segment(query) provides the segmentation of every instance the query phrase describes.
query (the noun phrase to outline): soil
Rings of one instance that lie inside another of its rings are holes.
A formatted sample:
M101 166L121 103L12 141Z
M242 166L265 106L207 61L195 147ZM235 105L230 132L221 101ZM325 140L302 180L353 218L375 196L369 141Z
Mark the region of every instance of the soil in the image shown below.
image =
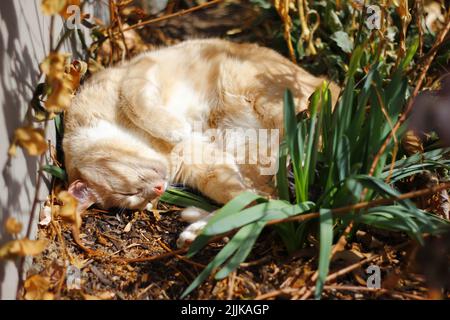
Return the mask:
M59 299L177 299L188 286L224 245L227 239L211 244L192 259L185 258L184 253L175 254L177 237L186 225L179 220L180 208L158 203L155 210L138 212L90 209L84 217L80 231L81 244L96 253L89 253L78 245L74 239L71 226L56 219L46 226L39 226L38 238L50 240L50 245L42 254L36 257L28 275L39 274L50 278L50 291ZM331 265L330 275L336 278L326 284L323 299L410 299L449 298L449 292L433 289L448 280L448 256L439 254L439 248L447 246L450 241L429 239L430 247L421 249L404 235L394 234L372 230L358 231L344 250L338 253ZM289 255L274 229L268 226L263 232L247 260L239 269L223 280L217 281L211 277L189 295L189 299L285 299L314 298L312 277L317 268L317 240L309 238L311 245ZM239 41L252 41L273 47L277 46L271 35L270 19L261 19L260 14L249 4L234 4L213 6L197 12L165 21L139 31L144 41L155 45L175 43L187 38L220 36ZM367 287L370 274L365 271L370 264L380 267L383 290L375 290ZM70 285L69 265L80 274L81 284ZM426 262L420 269L417 263L420 259L433 262L434 269L427 268ZM434 273L436 265L443 265L441 276ZM344 273L347 266L353 266L353 271ZM433 274L427 281L424 275Z
M45 251L35 259L29 275L36 274L49 277L54 285L54 294L61 299L105 298L110 299L177 299L187 287L223 246L226 240L211 244L192 259L179 255L166 255L176 249L176 239L185 225L179 221L180 208L168 207L161 202L156 210L136 212L105 211L94 209L89 210L83 219L80 237L83 245L95 251L97 255L90 255L75 243L70 226L56 220L48 226L39 228L39 238L50 239L51 243ZM338 278L325 287L324 299L423 299L429 297L430 291L424 276L411 270L412 257L416 247L405 235L377 233L377 237L370 234L377 232L360 232L355 237L357 241L349 244L345 250L337 254L330 270L331 274L376 255L376 259ZM224 280L216 281L211 278L187 297L193 299L214 299L299 298L306 293L306 285L317 267L317 253L314 245L288 255L273 228L266 228L248 259L237 271ZM377 291L367 290L366 281L370 275L365 269L371 264L380 267L384 289ZM66 260L80 270L81 280L80 287L70 290L67 285L67 278L62 276L67 270ZM57 236L60 225L62 239ZM151 261L131 262L138 259Z

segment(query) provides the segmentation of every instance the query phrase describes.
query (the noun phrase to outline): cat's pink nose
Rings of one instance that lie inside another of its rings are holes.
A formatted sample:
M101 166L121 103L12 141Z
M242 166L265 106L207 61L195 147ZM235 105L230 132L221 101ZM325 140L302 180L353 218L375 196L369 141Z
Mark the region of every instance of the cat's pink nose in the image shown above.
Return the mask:
M164 183L160 183L156 185L153 188L153 190L156 195L160 196L164 193L165 189L165 185Z

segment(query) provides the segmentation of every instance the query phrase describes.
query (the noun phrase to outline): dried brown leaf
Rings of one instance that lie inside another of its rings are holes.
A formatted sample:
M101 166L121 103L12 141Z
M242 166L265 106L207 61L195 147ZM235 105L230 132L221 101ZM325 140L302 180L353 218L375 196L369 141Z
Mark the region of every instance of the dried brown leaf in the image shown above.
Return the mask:
M102 299L96 296L87 294L82 294L84 299L85 300L102 300Z
M95 297L95 295L86 294L82 294L84 299L87 300L110 300L114 298L115 296L116 295L112 292L100 292L102 293L98 293Z
M66 7L67 3L67 0L42 0L41 6L41 10L42 10L44 14L51 15L57 14L62 11Z
M16 150L15 145L17 144L27 151L28 155L34 156L41 155L46 151L48 146L44 134L44 130L39 128L35 128L31 126L27 126L25 127L21 127L15 130L14 141L8 152L12 156L16 154Z
M23 224L12 217L8 217L8 218L5 223L5 228L6 232L12 235L14 235L20 233L23 227Z
M25 293L24 300L54 300L54 295L48 291L50 287L50 281L48 277L43 277L39 275L33 275L26 280L24 284Z
M63 204L58 211L58 215L64 220L74 225L78 230L81 226L81 218L80 214L77 210L78 201L69 192L65 191L61 191L57 197Z
M14 141L10 146L8 150L8 155L12 157L15 157L17 153L17 147Z
M80 0L65 0L66 3L60 11L58 11L59 16L60 14L66 21L73 13L71 12L67 12L68 7L72 5L76 5L76 6L80 7Z
M26 238L18 240L13 240L6 243L0 247L0 260L5 259L11 259L15 258L19 256L21 257L26 256L34 256L40 254L47 247L48 241L44 239L36 240L30 240Z
M44 206L41 210L39 220L40 218L39 225L44 226L45 226L49 225L52 219L52 208L49 206ZM54 206L54 208L55 210L55 207L59 207L58 206Z
M417 153L423 153L424 149L421 141L419 137L415 134L413 130L408 130L402 139L401 144L402 142L402 146L409 156Z
M77 90L80 84L81 77L87 72L88 66L86 62L78 60L74 60L68 67L66 73L68 74L70 82L71 88L73 92Z
M69 106L72 98L73 87L72 78L69 74L65 73L66 68L65 68L68 55L59 53L51 53L40 65L41 70L46 76L46 83L51 89L46 101L45 104L46 109L51 112L61 112Z

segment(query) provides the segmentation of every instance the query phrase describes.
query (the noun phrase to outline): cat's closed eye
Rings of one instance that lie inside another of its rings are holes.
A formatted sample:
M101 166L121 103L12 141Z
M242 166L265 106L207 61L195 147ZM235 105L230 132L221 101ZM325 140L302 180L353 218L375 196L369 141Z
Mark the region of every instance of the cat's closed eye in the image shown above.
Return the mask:
M116 191L117 194L124 196L132 196L140 194L143 191L127 192L122 192Z

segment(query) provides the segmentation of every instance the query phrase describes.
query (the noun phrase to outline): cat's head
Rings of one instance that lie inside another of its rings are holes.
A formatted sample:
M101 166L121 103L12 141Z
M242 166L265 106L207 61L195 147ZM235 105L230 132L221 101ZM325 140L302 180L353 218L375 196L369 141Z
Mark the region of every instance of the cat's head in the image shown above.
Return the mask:
M169 181L167 160L163 156L152 149L146 144L123 132L116 132L115 128L107 127L103 128L90 128L77 135L65 138L64 145L66 157L66 166L69 176L69 192L78 200L79 210L83 210L95 203L106 209L113 207L132 209L143 209L152 200L161 195L166 189Z

